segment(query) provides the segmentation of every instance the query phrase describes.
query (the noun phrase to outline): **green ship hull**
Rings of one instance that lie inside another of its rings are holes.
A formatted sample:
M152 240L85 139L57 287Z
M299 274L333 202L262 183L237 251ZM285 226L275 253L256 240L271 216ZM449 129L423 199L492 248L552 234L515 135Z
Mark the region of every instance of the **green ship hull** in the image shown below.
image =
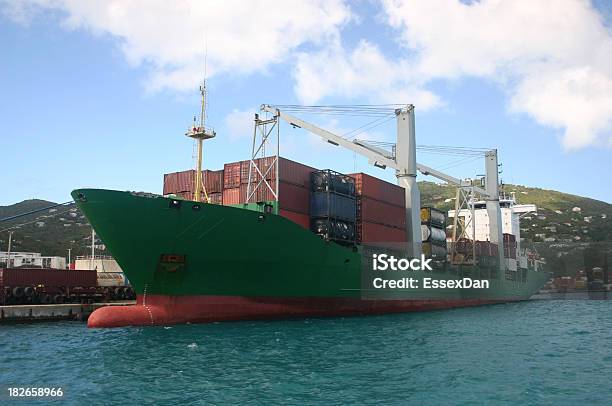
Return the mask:
M439 280L460 279L466 277L489 281L489 288L405 289L374 289L368 281L364 282L364 270L369 265L365 247L349 247L327 241L281 216L250 209L178 200L150 194L94 189L73 190L72 196L119 264L137 293L138 300L135 306L101 308L90 317L89 326L104 327L289 317L368 314L436 309L524 300L537 292L550 276L546 272L527 270L515 272L512 278L493 267L453 266L446 264L433 272L415 271L410 275L416 279L430 278Z

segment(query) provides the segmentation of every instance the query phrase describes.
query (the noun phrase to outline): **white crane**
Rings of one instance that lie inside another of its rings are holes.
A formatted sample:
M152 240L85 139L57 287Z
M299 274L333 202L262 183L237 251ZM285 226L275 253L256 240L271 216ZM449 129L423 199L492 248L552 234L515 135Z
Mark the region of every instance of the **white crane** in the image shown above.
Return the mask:
M501 215L499 200L499 190L497 150L490 150L485 153L486 182L484 189L472 186L469 181L462 180L416 162L415 118L413 105L407 105L395 110L397 129L395 151L389 151L360 140L351 141L330 132L306 121L288 114L275 106L263 104L260 110L271 113L275 117L281 118L293 126L305 129L334 145L343 147L368 158L369 163L381 168L389 167L395 169L399 185L403 187L405 191L406 225L408 244L408 254L417 258L422 252L422 246L420 222L420 194L416 180L417 170L426 175L432 176L449 183L462 187L471 186L473 191L485 197L489 219L491 242L498 245L500 268L505 269Z

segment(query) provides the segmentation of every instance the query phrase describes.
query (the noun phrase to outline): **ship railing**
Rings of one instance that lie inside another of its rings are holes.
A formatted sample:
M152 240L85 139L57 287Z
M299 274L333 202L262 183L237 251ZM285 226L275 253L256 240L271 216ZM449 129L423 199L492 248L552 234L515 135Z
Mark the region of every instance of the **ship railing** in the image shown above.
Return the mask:
M90 255L86 255L82 256L78 256L77 255L76 260L91 260L92 258L95 260L111 260L115 259L111 256L107 255L94 255L93 257Z

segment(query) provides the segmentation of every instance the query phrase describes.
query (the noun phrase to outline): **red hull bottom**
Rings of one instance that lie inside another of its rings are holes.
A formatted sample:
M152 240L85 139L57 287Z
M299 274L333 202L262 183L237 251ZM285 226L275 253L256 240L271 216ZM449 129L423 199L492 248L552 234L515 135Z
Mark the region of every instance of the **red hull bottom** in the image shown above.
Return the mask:
M232 296L183 296L147 295L146 300L139 294L136 305L126 306L107 306L95 310L88 319L88 327L97 328L182 324L189 323L203 323L219 321L253 320L262 319L281 319L309 317L350 316L408 312L455 308L516 301L520 299L477 300L367 300L332 298L256 298Z

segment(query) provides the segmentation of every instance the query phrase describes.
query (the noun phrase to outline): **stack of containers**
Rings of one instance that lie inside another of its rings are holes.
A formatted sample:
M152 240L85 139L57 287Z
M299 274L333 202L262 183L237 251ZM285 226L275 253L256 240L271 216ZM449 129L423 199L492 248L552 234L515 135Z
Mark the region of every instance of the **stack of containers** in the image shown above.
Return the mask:
M503 233L504 249L504 256L505 258L516 259L517 247L516 236L512 234Z
M262 179L262 175L265 175L266 180L270 180L275 179L274 157L267 157L263 158L259 158L255 160L261 174L254 168L252 170L252 177L254 182L258 182ZM241 184L248 184L249 179L250 161L246 160L240 162L240 167L241 173L240 177L241 181Z
M241 183L241 162L234 162L230 163L226 163L224 166L224 181L223 185L224 191L230 189L239 188Z
M327 240L331 240L344 244L355 244L356 205L355 182L353 178L330 170L313 171L310 176L311 181L310 204L310 218L311 230L316 234L321 236Z
M377 244L406 242L406 222L405 195L404 188L363 173L348 175L355 179L357 208L356 237L358 243L365 244Z
M481 263L484 265L488 265L493 263L497 260L498 254L498 245L492 243L488 241L475 241L474 244L471 240L465 239L456 242L456 252L466 255L472 255L474 249L476 255Z
M274 157L257 158L255 161L262 174L266 175L266 181L274 190L278 176L279 187L278 200L278 214L307 229L309 228L309 201L310 173L317 169L280 157L278 164L278 175L274 166ZM224 171L223 205L240 205L246 203L250 162L250 160L225 164ZM262 183L248 203L267 202L276 200L271 190ZM261 175L253 167L252 174L254 186L261 180Z
M223 187L224 171L222 170L213 171L209 170L205 170L203 173L203 179L206 190L211 203L216 204L223 204L222 195L223 197Z
M186 171L164 174L163 195L176 195L186 199L193 200L194 196L195 178L196 170L188 170ZM202 173L204 185L207 193L212 203L218 204L222 204L223 180L223 170L214 171L204 170Z
M171 194L178 194L192 191L194 186L195 170L186 170L188 171L176 172L172 173L164 174L163 191L164 196Z
M427 258L440 259L445 259L447 254L446 239L446 217L444 212L431 207L422 207L420 213L421 225L422 249L423 253Z

